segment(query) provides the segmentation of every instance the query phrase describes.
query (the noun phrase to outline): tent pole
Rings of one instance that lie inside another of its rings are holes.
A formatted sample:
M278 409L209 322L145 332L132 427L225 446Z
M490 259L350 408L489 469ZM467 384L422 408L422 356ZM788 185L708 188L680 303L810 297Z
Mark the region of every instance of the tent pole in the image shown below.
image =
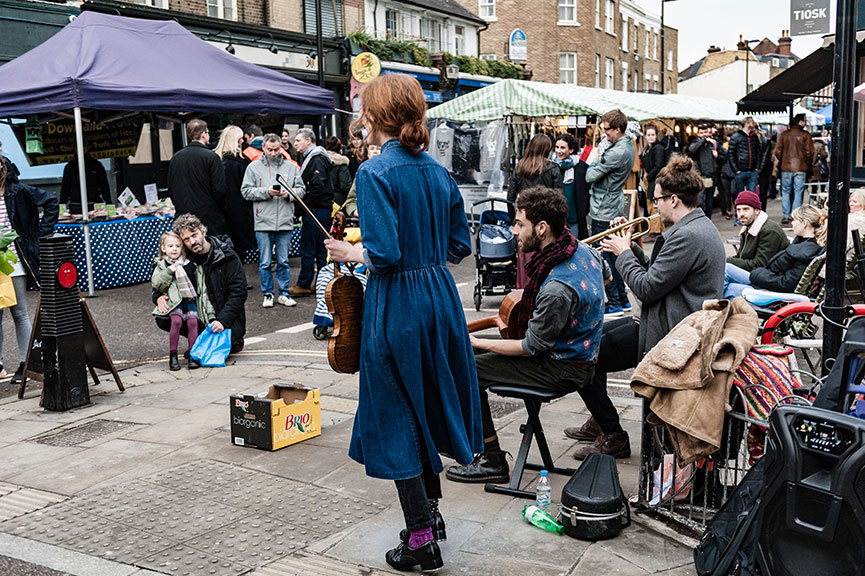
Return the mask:
M81 111L80 107L74 107L74 117L76 136L77 153L82 211L82 228L84 237L85 253L88 282L88 296L91 297L95 296L91 251L88 206L88 198L86 182L86 175L84 153L83 129Z

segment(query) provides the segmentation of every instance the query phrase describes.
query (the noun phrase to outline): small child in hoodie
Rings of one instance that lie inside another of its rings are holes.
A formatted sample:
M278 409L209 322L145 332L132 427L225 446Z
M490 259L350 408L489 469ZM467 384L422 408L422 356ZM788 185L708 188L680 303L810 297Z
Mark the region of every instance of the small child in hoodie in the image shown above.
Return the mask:
M155 260L151 280L154 289L167 297L166 310L157 305L152 314L158 317L166 317L170 320L169 339L169 369L173 371L180 370L178 358L178 346L182 328L185 323L187 330L188 346L191 351L199 332L199 321L206 324L216 316L207 295L202 268L186 258L182 241L176 233L170 231L161 235L158 252L158 256ZM189 369L200 368L199 362L190 357L188 365Z

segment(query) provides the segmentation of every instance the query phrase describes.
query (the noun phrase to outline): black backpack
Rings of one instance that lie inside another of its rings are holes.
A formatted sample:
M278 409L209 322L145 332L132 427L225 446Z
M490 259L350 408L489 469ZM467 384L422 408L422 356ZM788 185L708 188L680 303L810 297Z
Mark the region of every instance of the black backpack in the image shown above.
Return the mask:
M765 466L764 459L760 461L748 471L734 491L716 514L694 551L695 566L698 576L761 576L756 557L759 529L757 519L761 499L760 494Z

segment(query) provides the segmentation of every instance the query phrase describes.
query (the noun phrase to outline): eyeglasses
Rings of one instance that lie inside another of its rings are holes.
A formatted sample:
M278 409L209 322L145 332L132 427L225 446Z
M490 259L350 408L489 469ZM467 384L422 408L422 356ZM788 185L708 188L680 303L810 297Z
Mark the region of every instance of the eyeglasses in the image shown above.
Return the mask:
M661 196L657 196L653 197L652 201L654 205L658 204L660 200L667 198L669 198L673 195L665 195Z

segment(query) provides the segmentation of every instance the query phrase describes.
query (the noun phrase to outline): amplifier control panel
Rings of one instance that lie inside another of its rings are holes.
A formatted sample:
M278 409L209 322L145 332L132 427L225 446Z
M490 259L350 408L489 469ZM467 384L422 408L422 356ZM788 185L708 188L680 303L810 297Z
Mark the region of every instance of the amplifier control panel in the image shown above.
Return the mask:
M838 456L844 453L854 442L854 431L831 422L800 416L794 420L793 431L804 446L810 449Z

